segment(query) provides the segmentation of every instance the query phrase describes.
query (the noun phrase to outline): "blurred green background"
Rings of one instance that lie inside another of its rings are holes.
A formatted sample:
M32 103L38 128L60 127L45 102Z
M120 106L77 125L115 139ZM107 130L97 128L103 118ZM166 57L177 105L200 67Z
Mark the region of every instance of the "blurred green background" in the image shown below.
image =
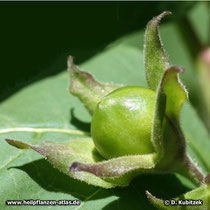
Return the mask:
M197 3L193 2L99 2L0 2L0 9L1 30L0 37L0 56L1 60L0 65L1 75L0 80L0 100L3 100L21 88L35 81L66 69L66 60L68 55L75 55L77 65L100 51L111 42L123 35L146 27L146 23L153 17L165 10L171 10L174 14L170 20L177 19L185 14L187 10L193 7Z

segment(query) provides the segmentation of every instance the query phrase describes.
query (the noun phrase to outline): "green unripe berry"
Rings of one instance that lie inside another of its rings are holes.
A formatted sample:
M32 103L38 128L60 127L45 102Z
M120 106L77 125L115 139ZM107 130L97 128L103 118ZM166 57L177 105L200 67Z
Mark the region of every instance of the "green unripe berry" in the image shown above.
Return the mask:
M152 122L154 113L155 101L155 91L145 88L133 86L128 86L117 89L105 96L98 104L93 116L91 127L91 133L95 146L97 150L104 158L109 159L115 157L123 156L127 155L148 154L154 152L154 148L151 139Z

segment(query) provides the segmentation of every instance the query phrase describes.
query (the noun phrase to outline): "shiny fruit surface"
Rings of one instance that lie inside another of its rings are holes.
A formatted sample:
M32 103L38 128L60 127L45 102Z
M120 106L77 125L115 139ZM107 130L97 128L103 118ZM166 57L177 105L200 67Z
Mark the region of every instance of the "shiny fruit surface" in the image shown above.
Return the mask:
M95 146L97 150L104 158L108 159L116 157L128 155L147 154L154 152L154 148L151 139L152 122L154 113L155 101L155 92L150 89L134 86L128 86L117 89L105 96L98 104L96 109L94 113L91 125L91 134L94 141Z

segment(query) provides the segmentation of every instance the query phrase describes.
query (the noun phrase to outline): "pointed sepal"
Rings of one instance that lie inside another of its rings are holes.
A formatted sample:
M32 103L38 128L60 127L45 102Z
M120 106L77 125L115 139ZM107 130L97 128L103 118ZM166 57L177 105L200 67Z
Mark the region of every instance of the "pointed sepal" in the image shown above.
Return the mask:
M186 143L179 124L179 115L183 104L188 98L188 94L185 88L181 82L178 75L180 72L183 73L183 69L177 66L172 66L167 69L164 73L156 92L156 97L155 112L153 121L152 140L156 150L160 157L160 161L164 161L169 163L169 161L173 162L177 157L178 154L180 157L185 155L185 145ZM173 148L173 152L171 151Z
M9 144L16 147L20 149L31 149L39 153L45 157L54 167L73 178L87 183L92 185L99 186L105 188L110 188L118 186L113 183L108 182L92 174L84 172L75 173L69 171L69 165L76 161L80 161L86 163L92 163L103 159L95 152L94 145L92 139L85 138L83 139L76 139L62 143L52 142L45 142L37 146L31 145L21 141L10 139L5 139Z
M154 169L156 160L156 154L148 154L146 155L133 155L120 157L92 164L86 164L79 162L75 162L71 165L69 169L70 171L75 172L84 171L95 175L101 177L105 180L111 182L112 182L121 186L128 186L131 180L135 177L141 174L150 173L154 173Z
M153 121L152 138L153 143L159 159L156 165L156 169L162 172L176 172L182 174L188 178L197 185L203 183L204 179L203 175L201 171L193 162L188 156L186 152L186 140L181 128L179 118L180 112L183 105L188 99L188 93L184 86L181 82L179 78L179 73L183 73L184 70L180 67L176 66L170 66L164 73L158 87L156 91L156 97L155 112Z
M44 156L54 167L73 178L86 182L86 183L105 188L110 188L118 186L128 186L133 177L148 171L152 171L155 165L156 155L154 154L144 155L126 156L108 160L106 161L101 157L95 149L94 144L91 138L85 138L83 139L76 139L62 143L54 142L45 142L37 146L32 145L25 143L21 141L10 139L5 139L9 144L16 147L20 149L32 149L37 152Z
M96 80L90 73L80 70L78 66L76 66L73 62L73 57L69 55L68 62L68 68L70 75L70 85L69 89L70 93L78 97L82 103L83 103L90 113L92 115L98 103L101 99L104 96L116 89L123 86L124 85L117 85L105 83L102 83Z
M146 30L144 44L144 59L145 65L146 77L149 88L153 89L153 90L157 89L158 86L163 74L165 71L170 65L169 59L168 58L163 48L161 40L159 35L158 28L161 19L167 15L171 14L171 12L166 11L161 14L153 18L148 24Z

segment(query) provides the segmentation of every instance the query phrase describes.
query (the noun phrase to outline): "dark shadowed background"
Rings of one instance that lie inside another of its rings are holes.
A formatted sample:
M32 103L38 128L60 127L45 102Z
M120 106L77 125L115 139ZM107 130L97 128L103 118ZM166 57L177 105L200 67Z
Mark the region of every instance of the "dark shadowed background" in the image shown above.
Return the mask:
M0 100L5 99L19 89L32 82L57 73L65 69L67 56L70 54L76 56L76 63L80 63L99 52L109 43L122 35L138 29L145 28L146 22L156 15L165 10L169 10L174 12L173 18L177 18L185 14L186 10L191 8L196 3L188 2L181 2L177 4L176 2L0 2L0 9L1 30L0 35L0 69L1 73L0 82Z

